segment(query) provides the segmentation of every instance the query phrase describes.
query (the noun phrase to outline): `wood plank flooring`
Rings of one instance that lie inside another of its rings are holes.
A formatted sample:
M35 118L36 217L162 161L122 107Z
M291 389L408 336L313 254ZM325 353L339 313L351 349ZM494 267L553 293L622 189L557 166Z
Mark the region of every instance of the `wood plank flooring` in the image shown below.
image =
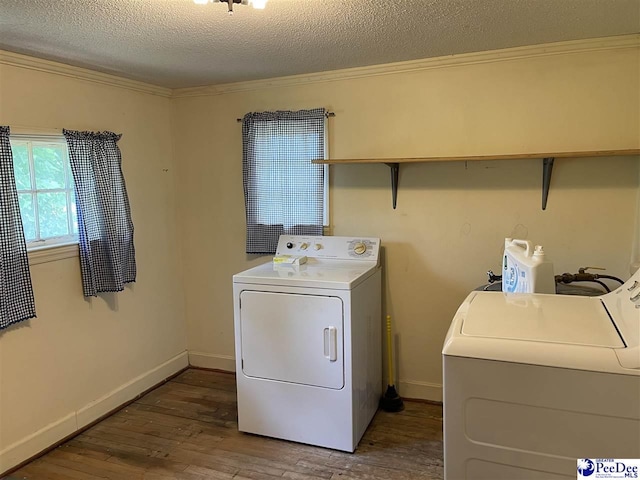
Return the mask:
M405 411L398 413L378 412L356 450L353 454L241 433L237 429L235 378L233 374L193 369L189 369L91 428L4 478L8 480L29 479L40 480L83 479L203 480L207 479L264 480L282 479L295 480L412 480L443 479L442 408L436 405L405 401Z

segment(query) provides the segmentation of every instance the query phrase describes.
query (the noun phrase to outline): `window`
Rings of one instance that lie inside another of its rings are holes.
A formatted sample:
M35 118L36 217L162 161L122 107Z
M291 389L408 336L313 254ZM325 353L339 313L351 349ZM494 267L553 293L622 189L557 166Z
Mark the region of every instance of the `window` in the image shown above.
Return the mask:
M302 225L317 224L320 220L325 227L328 223L327 212L328 166L318 166L310 164L312 159L324 158L324 132L309 132L306 125L291 121L286 128L286 133L275 133L266 124L258 125L256 134L255 155L256 178L254 186L256 190L255 205L256 221L261 224L281 223L281 212L283 207L294 211L295 223ZM285 161L275 161L274 157L285 152L289 159ZM322 206L320 219L317 205L318 199ZM318 170L323 171L319 175Z
M326 165L311 164L312 159L326 159L326 111L320 108L312 110L261 112L248 113L243 119L243 174L247 223L247 253L274 253L281 234L307 235L323 235L323 226L328 225L328 169Z
M78 228L73 180L71 173L66 142L64 138L12 136L11 141L16 185L27 248L55 245L77 241Z

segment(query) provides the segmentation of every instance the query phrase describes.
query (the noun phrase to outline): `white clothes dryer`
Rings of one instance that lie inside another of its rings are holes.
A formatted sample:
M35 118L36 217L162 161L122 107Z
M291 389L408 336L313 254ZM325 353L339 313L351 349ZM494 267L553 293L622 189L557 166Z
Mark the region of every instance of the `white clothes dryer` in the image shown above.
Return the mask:
M376 238L318 237L283 235L279 240L276 256L306 256L306 263L299 265L270 262L234 275L233 282L238 415L238 425L240 431L346 451L353 452L376 411L382 391L381 364L381 271L379 263L380 240Z
M449 480L474 479L508 480L517 479L576 479L577 458L640 458L640 270L629 281L611 293L598 297L585 297L537 294L505 294L497 292L472 292L458 309L445 340L443 351L445 478Z

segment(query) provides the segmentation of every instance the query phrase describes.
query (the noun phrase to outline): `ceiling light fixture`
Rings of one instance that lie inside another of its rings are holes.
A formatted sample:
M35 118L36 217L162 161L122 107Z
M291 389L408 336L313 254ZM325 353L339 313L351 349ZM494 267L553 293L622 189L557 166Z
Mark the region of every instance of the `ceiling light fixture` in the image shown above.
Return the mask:
M252 5L256 9L264 9L267 2L267 0L193 0L195 4L200 4L202 5L210 3L226 3L228 6L228 11L229 15L233 15L233 4Z

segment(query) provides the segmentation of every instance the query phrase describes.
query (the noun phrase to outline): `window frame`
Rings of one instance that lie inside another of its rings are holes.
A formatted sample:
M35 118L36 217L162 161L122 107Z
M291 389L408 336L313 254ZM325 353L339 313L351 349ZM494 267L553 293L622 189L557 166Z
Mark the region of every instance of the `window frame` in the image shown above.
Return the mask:
M329 211L329 173L330 171L328 163L323 165L324 172L324 176L323 209L323 226L326 230L330 225L329 218L330 209ZM328 117L325 113L324 124L324 160L328 160L330 158L329 153L329 145L328 138L329 140L328 128L329 124L328 121Z
M11 133L9 138L12 149L17 145L27 145L30 179L30 189L19 189L16 183L16 190L18 195L31 194L35 220L36 238L29 240L25 239L28 253L59 247L72 247L66 250L62 258L67 258L79 242L78 233L73 233L74 227L74 220L77 226L77 206L75 216L72 207L75 202L75 188L71 168L67 143L64 135L43 135L23 133L15 134ZM67 224L70 234L51 237L41 238L40 223L37 198L38 193L46 193L66 193L67 219ZM37 188L36 173L33 151L34 144L38 146L49 146L62 147L64 167L64 188ZM61 255L57 255L55 259Z
M329 179L329 174L330 170L328 164L322 165L323 171L323 183L322 187L323 193L322 220L323 228L326 230L330 225L329 192L330 188ZM328 148L329 144L328 125L328 119L325 114L323 129L323 144L324 160L328 160L330 158ZM267 225L266 223L260 222L258 218L255 219L256 224L262 224ZM255 207L256 215L259 215L258 210L260 209Z

